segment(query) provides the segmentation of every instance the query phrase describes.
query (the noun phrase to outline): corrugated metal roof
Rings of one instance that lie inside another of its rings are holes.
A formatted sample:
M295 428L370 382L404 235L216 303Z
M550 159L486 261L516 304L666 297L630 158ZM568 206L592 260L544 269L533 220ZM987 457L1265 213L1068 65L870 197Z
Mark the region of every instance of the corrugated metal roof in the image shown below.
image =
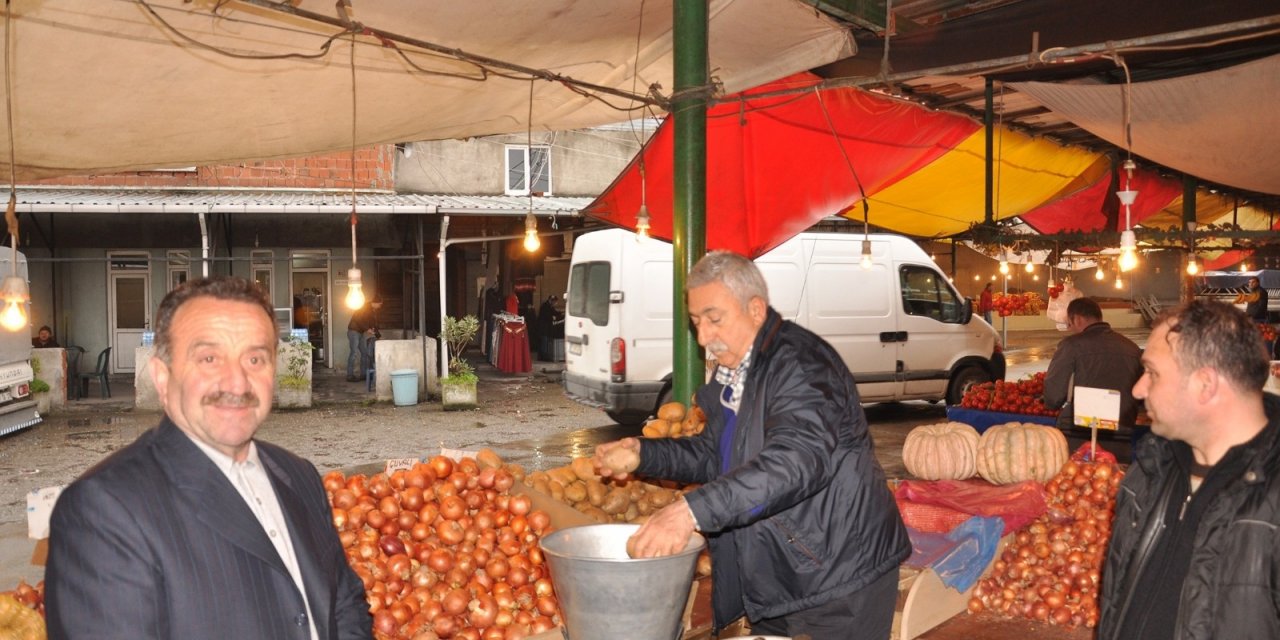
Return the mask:
M18 189L18 211L32 213L175 213L188 214L201 212L306 214L323 213L350 213L352 196L349 192L294 190L91 189L22 187ZM594 199L581 197L547 197L371 193L356 192L358 213L450 214L461 215L523 215L529 211L575 216Z

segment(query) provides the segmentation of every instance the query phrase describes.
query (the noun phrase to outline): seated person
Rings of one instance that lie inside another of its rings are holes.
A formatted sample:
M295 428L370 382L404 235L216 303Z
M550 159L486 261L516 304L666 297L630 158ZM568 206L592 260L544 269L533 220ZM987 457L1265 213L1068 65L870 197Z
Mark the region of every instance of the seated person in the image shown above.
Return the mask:
M40 327L36 336L32 338L32 348L58 348L61 346L52 335L52 331L48 324Z

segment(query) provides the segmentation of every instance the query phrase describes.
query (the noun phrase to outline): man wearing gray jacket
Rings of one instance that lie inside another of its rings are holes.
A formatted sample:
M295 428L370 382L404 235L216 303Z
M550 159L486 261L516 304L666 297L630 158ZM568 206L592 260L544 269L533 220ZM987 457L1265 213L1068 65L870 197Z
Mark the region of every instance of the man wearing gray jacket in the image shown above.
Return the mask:
M1100 307L1093 299L1082 297L1070 302L1067 309L1068 328L1074 334L1062 340L1052 358L1044 382L1043 402L1047 408L1062 408L1057 422L1060 429L1070 429L1074 423L1073 388L1079 386L1118 390L1121 395L1119 422L1120 426L1133 427L1137 413L1137 404L1131 390L1142 373L1140 348L1130 339L1114 331L1108 323L1103 321Z

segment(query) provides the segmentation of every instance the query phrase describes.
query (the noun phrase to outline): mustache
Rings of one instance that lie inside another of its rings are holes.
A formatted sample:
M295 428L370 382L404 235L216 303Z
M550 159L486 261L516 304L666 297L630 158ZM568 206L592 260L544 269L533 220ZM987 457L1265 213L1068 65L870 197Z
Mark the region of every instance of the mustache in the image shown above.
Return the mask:
M251 391L242 394L238 394L226 392L217 392L206 395L202 399L202 405L208 406L210 405L233 408L257 408L260 404L260 400L256 394Z
M730 349L726 343L717 340L706 345L706 350L713 354L717 355Z

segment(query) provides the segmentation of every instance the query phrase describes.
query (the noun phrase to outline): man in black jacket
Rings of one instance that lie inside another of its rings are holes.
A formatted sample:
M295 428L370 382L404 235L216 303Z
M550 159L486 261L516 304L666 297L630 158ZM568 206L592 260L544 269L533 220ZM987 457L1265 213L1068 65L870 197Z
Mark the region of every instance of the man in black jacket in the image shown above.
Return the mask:
M625 471L604 467L605 454L622 447L640 455L636 473L702 485L652 516L634 536L636 556L663 556L681 549L695 529L707 536L713 560L713 624L717 630L745 614L757 634L835 638L889 638L896 599L899 563L911 553L907 533L878 463L852 375L832 347L815 334L783 318L769 306L766 282L751 260L719 250L703 257L689 274L686 293L698 341L718 362L714 381L700 388L696 400L707 416L706 429L695 437L679 439L626 439L597 447L596 464L603 475L626 479Z
M1068 431L1074 426L1074 404L1072 400L1074 387L1079 386L1117 390L1121 393L1119 425L1132 429L1138 412L1138 404L1132 394L1132 387L1141 375L1141 349L1130 339L1116 332L1102 318L1102 312L1097 302L1085 296L1071 301L1067 308L1068 329L1074 334L1062 340L1055 351L1044 380L1043 400L1046 407L1062 409L1057 422L1059 428Z
M1136 458L1119 490L1113 531L1104 567L1098 640L1280 638L1280 602L1276 582L1280 564L1280 398L1261 392L1269 369L1258 332L1249 317L1227 304L1194 300L1156 323L1142 358L1145 372L1133 389L1136 397L1145 398L1153 432L1139 442Z

